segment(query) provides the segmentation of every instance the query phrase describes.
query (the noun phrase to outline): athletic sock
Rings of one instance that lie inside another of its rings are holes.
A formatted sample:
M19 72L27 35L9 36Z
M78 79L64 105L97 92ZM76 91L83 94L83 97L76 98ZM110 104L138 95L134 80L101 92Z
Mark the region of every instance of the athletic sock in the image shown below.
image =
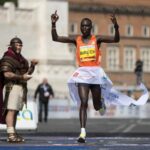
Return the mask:
M81 128L81 132L80 135L81 137L85 137L86 136L86 132L85 128Z

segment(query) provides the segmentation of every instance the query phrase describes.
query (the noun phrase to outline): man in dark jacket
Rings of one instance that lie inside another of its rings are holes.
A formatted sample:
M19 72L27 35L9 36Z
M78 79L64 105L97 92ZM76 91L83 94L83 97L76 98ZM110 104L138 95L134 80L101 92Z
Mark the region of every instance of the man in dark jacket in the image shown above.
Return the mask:
M143 61L139 59L136 61L136 65L135 63L136 66L134 71L136 75L136 82L138 86L142 81L143 79Z
M44 107L44 115L45 113L44 117L44 121L47 122L48 110L48 103L50 98L54 97L54 93L52 88L50 84L49 84L47 79L45 78L44 78L42 83L38 85L36 90L35 91L34 97L36 100L36 98L39 93L39 122L42 122L42 117L43 105Z

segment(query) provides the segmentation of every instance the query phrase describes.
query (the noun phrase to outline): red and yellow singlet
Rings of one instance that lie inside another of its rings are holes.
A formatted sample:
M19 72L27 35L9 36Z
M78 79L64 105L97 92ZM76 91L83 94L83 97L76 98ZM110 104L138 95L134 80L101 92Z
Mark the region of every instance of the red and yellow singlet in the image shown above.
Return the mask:
M92 35L91 38L88 43L84 43L82 40L82 36L78 36L76 40L77 45L76 54L76 59L78 66L82 67L85 66L100 66L101 60L101 53L100 49L98 49L96 38L96 37Z

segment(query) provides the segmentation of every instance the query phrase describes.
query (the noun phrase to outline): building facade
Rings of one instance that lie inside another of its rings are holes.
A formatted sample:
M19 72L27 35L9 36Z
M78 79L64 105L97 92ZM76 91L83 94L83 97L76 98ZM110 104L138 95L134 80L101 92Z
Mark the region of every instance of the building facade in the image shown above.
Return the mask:
M107 1L105 0L81 0L83 1L77 0L69 0L69 34L71 35L80 33L80 22L82 18L86 17L90 18L93 22L93 33L97 35L103 35L114 36L114 30L113 25L110 19L110 15L115 14L119 25L120 37L120 43L110 44L106 43L101 45L102 55L102 66L116 86L134 86L136 83L136 77L134 72L136 60L141 59L144 63L144 70L143 79L146 86L150 89L150 29L150 0L126 0L128 1L112 0ZM73 51L74 47L70 46L71 51Z
M7 49L10 39L16 36L20 37L23 42L23 47L22 52L24 56L28 59L38 59L39 63L37 66L32 78L29 83L28 88L29 86L29 95L33 96L33 93L37 85L41 82L43 78L47 77L54 90L56 98L60 98L64 99L68 98L69 94L68 95L67 81L69 77L74 71L74 66L72 62L73 56L71 52L69 51L68 44L57 43L52 41L51 34L51 14L58 10L58 13L63 14L63 17L60 18L57 24L57 29L59 34L68 35L68 2L59 0L55 1L51 0L18 0L18 8L13 3L9 2L5 3L4 6L0 6L0 33L1 37L0 44L0 55L2 55ZM63 23L63 28L62 26Z
M32 79L29 83L29 92L33 93L33 91L42 79L43 77L47 77L54 89L56 98L67 98L69 97L67 85L67 80L75 69L75 47L71 45L53 42L51 38L51 15L56 9L59 16L59 20L57 24L57 28L59 35L72 35L80 33L80 22L82 18L89 17L93 22L93 26L92 33L108 36L114 36L114 29L109 16L115 12L118 21L121 39L119 43L109 44L101 44L102 56L102 66L113 82L115 86L134 86L136 83L136 78L134 73L135 63L137 59L141 59L144 63L144 82L147 87L150 88L150 76L149 78L150 70L150 4L149 0L128 0L124 1L116 0L74 0L18 0L18 7L15 7L13 3L6 3L0 7L0 33L1 37L0 44L0 55L2 55L7 48L9 41L12 37L17 36L22 39L24 44L22 53L29 59L37 58L39 62Z

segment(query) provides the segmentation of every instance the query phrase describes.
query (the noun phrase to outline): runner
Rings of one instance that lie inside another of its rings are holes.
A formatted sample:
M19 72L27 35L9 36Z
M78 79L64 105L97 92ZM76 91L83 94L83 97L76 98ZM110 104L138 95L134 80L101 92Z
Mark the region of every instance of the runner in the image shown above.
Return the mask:
M57 14L57 10L51 17L52 27L52 38L54 41L66 43L71 43L75 45L76 47L76 59L79 67L78 71L72 76L78 76L79 73L83 73L84 78L89 78L92 74L95 76L93 81L91 80L90 82L86 80L82 79L82 81L78 81L77 88L78 86L78 92L77 90L80 100L80 110L79 114L80 120L81 132L78 139L78 142L83 143L85 143L86 133L85 127L86 127L87 114L88 100L90 90L92 94L93 104L96 111L100 111L100 113L102 116L105 112L105 105L101 95L101 88L99 82L96 81L99 80L99 74L103 72L102 68L100 67L101 65L101 52L100 47L101 43L112 43L119 42L120 38L119 33L119 27L116 20L115 15L111 15L111 20L114 25L115 32L115 36L113 37L105 37L97 35L97 36L91 34L92 26L92 21L88 18L84 18L82 19L80 27L82 35L75 35L74 37L70 37L58 36L56 28L56 22L58 21L59 17Z

